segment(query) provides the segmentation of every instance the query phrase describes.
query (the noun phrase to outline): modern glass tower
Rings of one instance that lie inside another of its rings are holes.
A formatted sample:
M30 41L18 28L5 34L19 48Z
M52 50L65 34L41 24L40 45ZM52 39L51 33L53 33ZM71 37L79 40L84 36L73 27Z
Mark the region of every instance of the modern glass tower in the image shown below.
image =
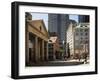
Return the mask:
M58 36L58 37L60 40L60 42L65 41L65 34L67 27L69 23L69 15L63 14L49 14L48 16L48 20L49 24L48 22L48 28L50 33L55 32Z
M88 23L89 21L89 15L79 15L79 23Z

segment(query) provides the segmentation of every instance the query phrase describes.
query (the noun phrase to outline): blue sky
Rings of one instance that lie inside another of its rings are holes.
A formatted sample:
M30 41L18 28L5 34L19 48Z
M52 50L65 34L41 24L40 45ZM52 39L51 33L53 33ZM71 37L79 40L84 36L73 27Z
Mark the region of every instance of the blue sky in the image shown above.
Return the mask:
M69 18L76 21L77 23L78 21L78 15L69 15Z
M47 29L48 31L48 14L35 13L31 13L32 15L32 20L38 20L42 19L44 22Z
M38 20L42 19L44 22L47 29L48 31L48 14L44 13L40 14L42 13L31 13L32 17L32 20ZM76 20L74 21L78 22L78 15L69 15L69 19Z

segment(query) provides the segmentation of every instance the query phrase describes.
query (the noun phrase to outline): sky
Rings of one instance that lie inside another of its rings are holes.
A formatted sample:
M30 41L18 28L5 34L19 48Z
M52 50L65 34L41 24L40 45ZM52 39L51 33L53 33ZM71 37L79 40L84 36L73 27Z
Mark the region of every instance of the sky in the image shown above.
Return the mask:
M31 13L32 17L32 20L38 20L42 19L43 20L45 25L48 31L48 14L35 13Z
M44 13L40 14L42 13L31 13L32 17L32 20L38 20L42 19L43 20L45 25L48 31L48 14ZM69 15L69 19L76 20L74 21L78 22L78 15Z
M69 19L76 20L74 21L78 22L78 15L71 15L73 14L69 15Z

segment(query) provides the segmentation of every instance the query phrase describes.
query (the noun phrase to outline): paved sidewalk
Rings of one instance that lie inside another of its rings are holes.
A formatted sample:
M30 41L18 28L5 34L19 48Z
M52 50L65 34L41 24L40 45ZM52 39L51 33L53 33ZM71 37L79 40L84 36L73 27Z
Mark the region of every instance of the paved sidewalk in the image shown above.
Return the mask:
M81 60L79 63L79 60L69 60L67 61L49 61L45 62L33 63L29 64L29 66L72 66L77 65L84 64L84 61Z

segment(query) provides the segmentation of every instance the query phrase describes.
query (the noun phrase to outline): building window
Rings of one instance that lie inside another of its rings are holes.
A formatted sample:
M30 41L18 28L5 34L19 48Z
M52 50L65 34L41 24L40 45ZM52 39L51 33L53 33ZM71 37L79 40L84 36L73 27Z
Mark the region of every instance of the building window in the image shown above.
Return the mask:
M86 40L85 43L88 43L88 40Z
M82 40L83 40L82 36L81 39Z
M79 27L84 27L82 25Z
M85 35L88 35L88 33L85 33Z
M40 27L40 32L42 29L40 25Z
M87 27L86 25L85 27Z
M80 41L80 43L83 43L83 41Z
M75 34L78 35L78 33Z
M88 32L88 29L85 29L85 32Z
M77 30L76 28L76 32L79 32L78 28Z
M83 29L80 29L80 32L83 32Z
M80 34L83 35L83 33Z

